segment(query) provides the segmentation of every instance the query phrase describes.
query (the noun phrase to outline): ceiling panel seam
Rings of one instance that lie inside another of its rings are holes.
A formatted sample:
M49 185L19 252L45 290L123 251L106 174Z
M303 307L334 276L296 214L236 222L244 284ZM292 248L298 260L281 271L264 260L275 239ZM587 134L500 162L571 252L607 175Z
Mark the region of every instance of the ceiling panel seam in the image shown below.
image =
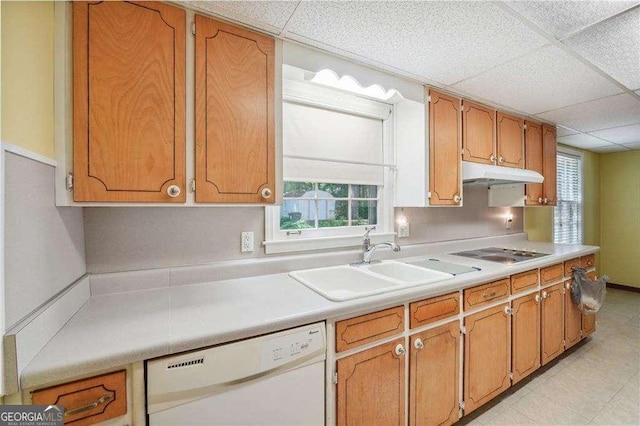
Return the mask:
M632 90L628 88L610 75L582 56L572 48L543 29L531 20L502 1L494 1L493 3L504 10L548 40L552 44L582 63L589 68L620 88L624 92L634 97L635 99L640 101L640 96Z
M298 1L293 11L289 17L288 18L285 24L279 34L280 36L285 37L288 31L287 29L292 19L299 7L302 1Z
M636 5L631 7L620 12L589 25L558 38L559 41L563 42L574 36L578 35L599 25L608 21L618 18L618 17L634 10L640 7L640 2Z

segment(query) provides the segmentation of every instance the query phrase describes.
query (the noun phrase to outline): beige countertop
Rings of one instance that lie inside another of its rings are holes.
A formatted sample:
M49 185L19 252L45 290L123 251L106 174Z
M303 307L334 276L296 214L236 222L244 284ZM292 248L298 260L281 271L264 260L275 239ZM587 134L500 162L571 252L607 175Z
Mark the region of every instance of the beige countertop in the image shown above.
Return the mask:
M598 251L599 247L580 245L563 245L522 241L517 248L552 254L545 257L511 265L505 265L433 252L412 258L427 258L480 267L481 271L466 273L445 281L342 302L334 302L326 299L284 273L120 293L93 296L22 371L20 378L22 388L29 388L93 373L156 357L218 344L328 319L354 315L464 288ZM448 252L469 249L463 240L446 246Z

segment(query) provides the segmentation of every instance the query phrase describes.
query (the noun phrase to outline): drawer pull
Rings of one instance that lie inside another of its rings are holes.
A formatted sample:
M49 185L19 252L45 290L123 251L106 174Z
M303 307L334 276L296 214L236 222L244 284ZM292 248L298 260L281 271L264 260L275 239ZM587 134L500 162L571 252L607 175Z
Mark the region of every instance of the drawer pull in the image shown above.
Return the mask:
M98 407L98 406L107 404L114 400L114 392L104 395L97 399L93 402L82 406L66 410L65 409L64 415L65 417L74 415L88 411Z
M492 298L496 296L497 295L497 291L495 290L490 293L484 294L483 293L483 298L486 299Z

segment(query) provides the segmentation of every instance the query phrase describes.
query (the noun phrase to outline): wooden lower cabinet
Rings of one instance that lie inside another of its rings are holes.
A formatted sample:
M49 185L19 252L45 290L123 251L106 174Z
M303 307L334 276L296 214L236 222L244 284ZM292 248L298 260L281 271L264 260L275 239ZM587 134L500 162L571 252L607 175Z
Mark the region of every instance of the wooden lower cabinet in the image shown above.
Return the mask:
M572 300L571 292L572 280L565 281L565 309L564 322L565 332L564 330L565 350L573 346L581 340L582 336L582 315L576 304Z
M564 348L564 284L561 283L542 290L541 329L541 363L544 365L564 352Z
M538 369L541 365L540 358L540 296L537 292L526 296L521 297L512 301L512 374L513 372L512 384L515 384Z
M405 425L405 374L404 337L372 348L338 360L337 365L338 378L337 391L337 425ZM401 354L397 353L398 344L402 346Z
M586 337L596 331L596 315L582 315L582 321L581 319L582 329L582 338ZM592 280L597 280L596 271L590 271L587 275L588 278ZM580 258L583 259L585 258Z
M409 387L409 425L413 426L432 425L449 425L455 423L459 417L459 373L460 351L460 326L458 321L454 321L447 324L411 336L410 346Z
M511 323L508 303L473 314L465 318L465 324L464 385L465 414L469 413L510 387L511 347Z

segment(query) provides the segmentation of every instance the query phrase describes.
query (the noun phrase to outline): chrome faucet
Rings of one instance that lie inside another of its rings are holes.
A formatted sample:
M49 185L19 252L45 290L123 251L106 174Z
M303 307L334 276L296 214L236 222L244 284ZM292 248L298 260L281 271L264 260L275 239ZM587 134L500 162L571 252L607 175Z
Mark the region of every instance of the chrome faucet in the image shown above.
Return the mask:
M373 227L364 228L366 231L363 238L363 258L360 264L370 264L374 253L379 247L384 246L389 246L395 252L399 252L401 249L399 245L392 241L383 242L372 246L371 244L369 235L371 231L375 229L374 225Z

